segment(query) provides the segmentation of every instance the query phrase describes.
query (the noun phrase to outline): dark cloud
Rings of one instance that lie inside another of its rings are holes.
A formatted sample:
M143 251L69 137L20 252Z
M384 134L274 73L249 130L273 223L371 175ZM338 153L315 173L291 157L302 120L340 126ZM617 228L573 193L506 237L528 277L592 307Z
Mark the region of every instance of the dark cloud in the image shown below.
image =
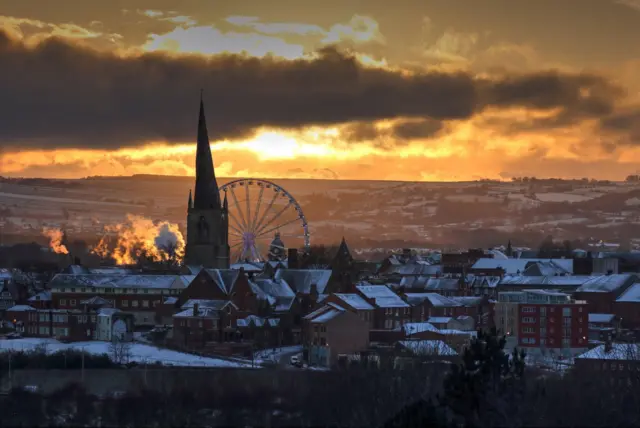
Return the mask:
M632 144L640 144L640 106L635 106L635 108L629 108L623 111L614 113L604 118L600 122L600 129L605 132L623 136L626 138L621 138L618 142Z
M411 75L391 71L361 67L355 59L332 48L323 49L315 61L281 61L272 58L262 59L232 55L211 57L193 56L168 56L157 53L125 58L89 50L51 38L32 49L0 33L0 143L22 147L85 147L112 148L136 145L148 140L189 141L194 139L199 88L205 89L209 128L212 139L243 137L262 125L288 128L398 118L430 119L422 125L403 126L399 136L433 130L443 121L469 118L488 107L506 108L516 106L541 109L560 108L568 123L610 112L621 92L599 76L553 72L523 74L491 80L474 78L471 74L433 72Z
M423 120L401 122L392 128L392 133L394 137L403 140L419 139L432 137L439 133L443 128L443 122L430 119L421 119Z

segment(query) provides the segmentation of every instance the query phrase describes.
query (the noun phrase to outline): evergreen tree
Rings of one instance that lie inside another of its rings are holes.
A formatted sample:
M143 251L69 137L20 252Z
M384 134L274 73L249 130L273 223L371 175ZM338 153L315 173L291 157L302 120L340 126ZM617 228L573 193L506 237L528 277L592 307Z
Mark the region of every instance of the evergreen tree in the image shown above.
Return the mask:
M513 426L512 418L523 393L525 360L525 355L523 351L514 350L511 358L503 351L506 341L505 337L499 337L495 330L487 334L478 333L478 337L464 351L461 364L454 366L444 382L444 394L439 401L443 410L453 418L456 423L468 427L495 426Z

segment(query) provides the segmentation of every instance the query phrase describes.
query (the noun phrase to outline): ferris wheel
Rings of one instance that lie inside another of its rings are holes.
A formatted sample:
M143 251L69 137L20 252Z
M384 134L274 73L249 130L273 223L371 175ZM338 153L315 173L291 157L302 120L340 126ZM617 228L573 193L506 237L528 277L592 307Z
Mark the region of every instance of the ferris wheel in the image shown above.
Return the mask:
M310 244L310 236L306 218L300 206L293 196L280 186L270 181L258 179L238 179L220 186L219 190L224 192L228 202L229 212L229 243L231 251L231 259L238 261L265 261L271 248L275 256L284 257L286 248L308 248Z

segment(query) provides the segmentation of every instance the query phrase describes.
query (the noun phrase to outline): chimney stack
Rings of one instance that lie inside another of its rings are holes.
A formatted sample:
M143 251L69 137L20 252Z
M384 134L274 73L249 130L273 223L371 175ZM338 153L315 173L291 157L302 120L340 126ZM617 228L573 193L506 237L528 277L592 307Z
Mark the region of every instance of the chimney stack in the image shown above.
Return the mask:
M194 303L193 308L193 315L194 317L198 317L199 315L199 305L198 303Z
M290 269L298 269L298 250L295 248L289 248L288 251L288 263L287 268Z
M612 345L612 339L610 334L608 334L606 339L605 342L604 348L604 352L607 353L611 352L613 348Z

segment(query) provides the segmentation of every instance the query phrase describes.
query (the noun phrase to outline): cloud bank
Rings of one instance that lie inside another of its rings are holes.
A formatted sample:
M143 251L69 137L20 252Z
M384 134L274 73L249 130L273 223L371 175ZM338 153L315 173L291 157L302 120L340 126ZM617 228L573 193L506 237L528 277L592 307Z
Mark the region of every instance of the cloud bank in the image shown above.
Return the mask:
M628 119L638 113L633 109L619 113L616 106L624 99L624 90L595 74L550 71L479 77L469 72L413 72L364 66L354 56L331 47L324 48L311 58L286 60L270 57L258 58L241 55L171 55L162 52L126 54L93 50L59 38L48 38L36 44L28 44L0 30L0 143L6 148L54 149L69 148L94 149L114 149L139 146L151 141L175 143L193 142L199 91L204 88L211 140L246 138L260 127L295 129L313 126L364 124L380 120L403 119L390 133L392 145L417 136L427 138L442 131L445 123L471 119L488 110L507 110L516 108L547 112L544 123L536 126L568 126L590 120L598 120L607 131L634 136L637 126ZM351 137L379 131L364 126L353 131Z

